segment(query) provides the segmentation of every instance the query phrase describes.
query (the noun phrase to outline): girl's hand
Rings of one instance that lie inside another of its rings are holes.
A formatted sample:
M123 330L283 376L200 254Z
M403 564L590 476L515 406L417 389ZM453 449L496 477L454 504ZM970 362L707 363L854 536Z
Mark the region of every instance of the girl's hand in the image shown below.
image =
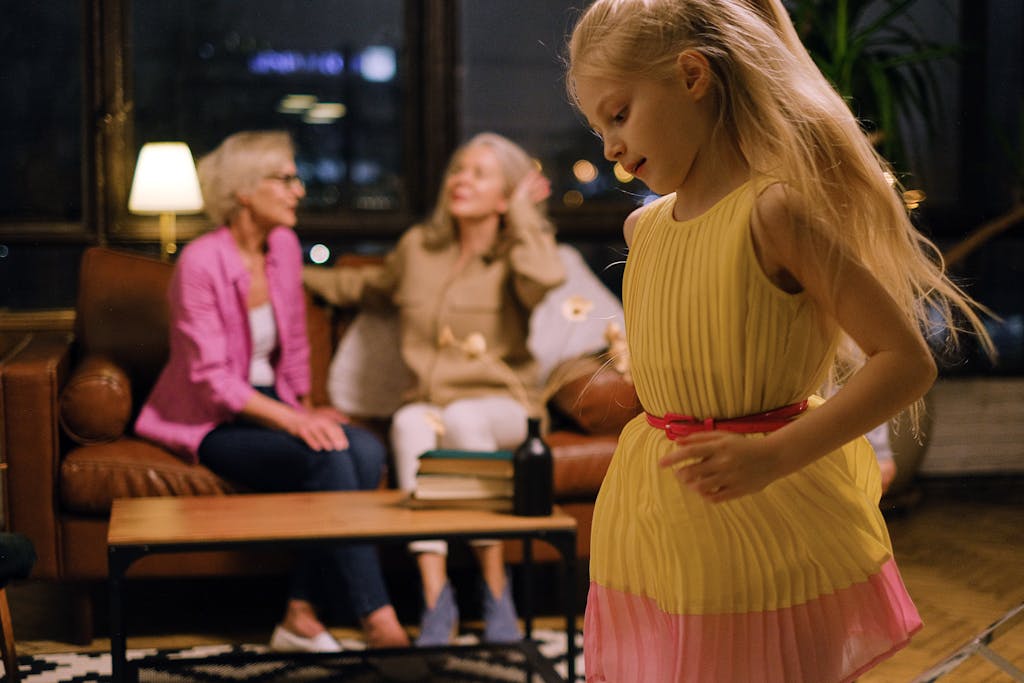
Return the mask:
M299 410L294 411L294 416L287 429L289 433L301 439L312 449L317 451L332 450L344 450L348 448L348 440L341 426L334 417L323 415L319 409L311 412Z
M675 440L679 448L660 459L659 465L664 468L673 468L678 481L711 502L722 502L760 491L784 474L772 449L763 447L763 439L752 439L722 430L695 433Z

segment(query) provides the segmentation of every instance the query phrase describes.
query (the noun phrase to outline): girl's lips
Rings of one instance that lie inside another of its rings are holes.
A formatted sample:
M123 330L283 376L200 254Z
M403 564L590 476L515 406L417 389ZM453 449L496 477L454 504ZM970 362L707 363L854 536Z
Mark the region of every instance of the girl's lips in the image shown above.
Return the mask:
M646 158L643 158L637 162L633 167L630 172L631 175L637 176L640 170L646 162Z

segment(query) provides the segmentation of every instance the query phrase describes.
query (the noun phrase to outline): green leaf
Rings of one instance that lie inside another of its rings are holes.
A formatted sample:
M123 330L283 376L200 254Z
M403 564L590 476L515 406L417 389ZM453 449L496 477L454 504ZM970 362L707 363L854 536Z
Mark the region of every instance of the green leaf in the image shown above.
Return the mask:
M903 156L902 141L899 128L901 116L919 116L925 121L930 135L936 130L934 118L940 90L935 68L941 60L959 57L962 48L930 39L915 20L912 10L919 0L785 0L797 31L815 62L841 95L850 103L858 117L883 132L882 153L897 164Z

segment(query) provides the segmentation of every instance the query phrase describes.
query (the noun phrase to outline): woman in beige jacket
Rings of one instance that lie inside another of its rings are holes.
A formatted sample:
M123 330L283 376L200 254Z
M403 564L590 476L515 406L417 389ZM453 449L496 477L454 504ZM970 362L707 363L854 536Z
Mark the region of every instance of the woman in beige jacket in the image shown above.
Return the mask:
M550 192L548 183L521 147L494 133L482 133L461 146L452 157L432 217L407 231L381 267L327 269L306 267L303 280L310 289L335 304L386 302L398 308L402 355L416 382L392 420L391 437L399 488L413 490L419 454L438 447L481 451L512 448L526 438L526 416L539 410L535 362L527 348L529 314L547 292L565 279L551 227L540 204ZM441 540L413 543L423 583L424 603L418 646L447 644L459 618L446 567L447 546ZM505 570L502 545L497 540L474 543L483 576L484 639L491 642L517 641L521 636Z

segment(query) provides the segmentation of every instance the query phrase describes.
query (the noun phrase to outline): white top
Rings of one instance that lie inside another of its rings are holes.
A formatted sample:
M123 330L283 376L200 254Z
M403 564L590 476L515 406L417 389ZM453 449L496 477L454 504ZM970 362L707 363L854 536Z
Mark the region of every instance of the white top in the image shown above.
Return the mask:
M270 358L277 345L277 329L270 301L262 305L249 309L249 320L252 345L252 355L250 364L249 381L254 386L275 386L275 373Z

